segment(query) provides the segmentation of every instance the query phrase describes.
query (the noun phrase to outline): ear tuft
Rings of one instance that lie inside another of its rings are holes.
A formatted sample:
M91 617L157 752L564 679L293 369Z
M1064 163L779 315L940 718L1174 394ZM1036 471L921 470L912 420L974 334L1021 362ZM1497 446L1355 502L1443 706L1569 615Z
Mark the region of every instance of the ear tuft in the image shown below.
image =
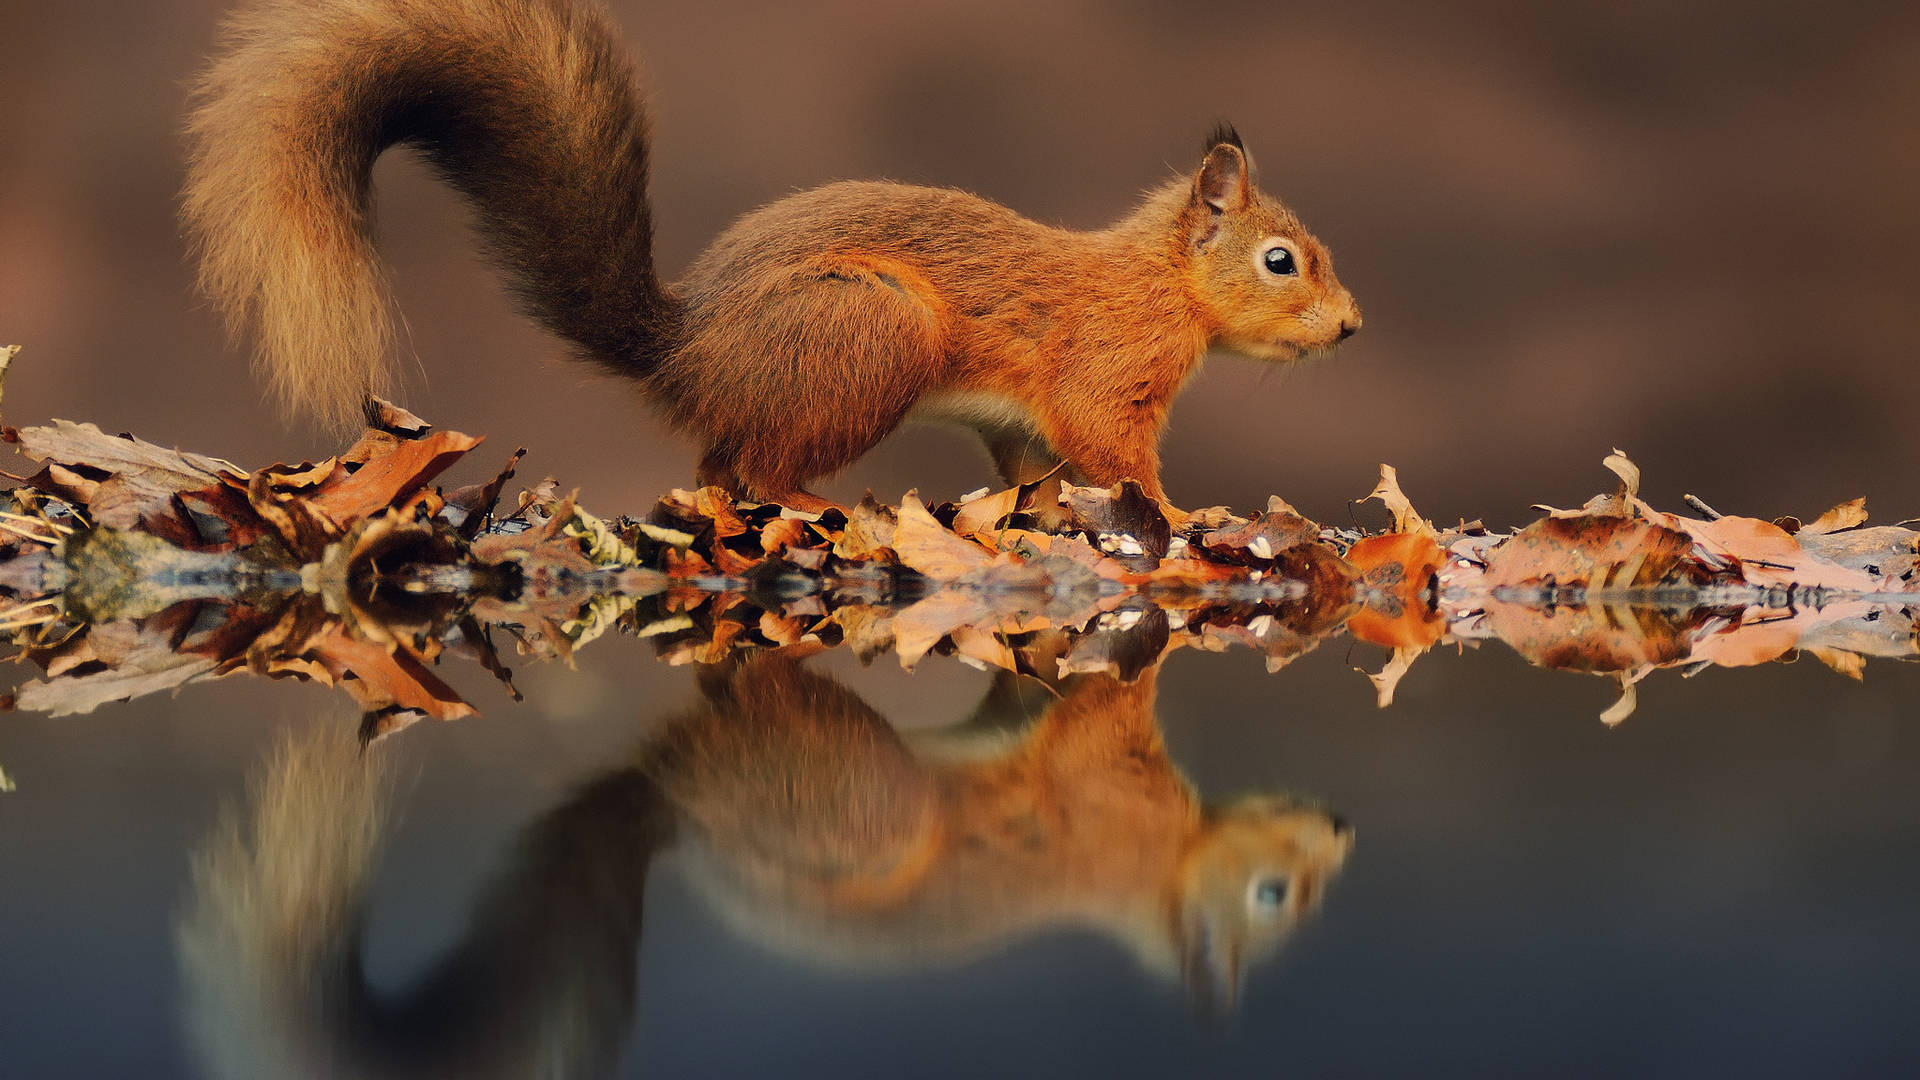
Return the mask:
M1203 154L1207 154L1220 145L1229 145L1244 152L1244 145L1236 129L1232 124L1223 120L1217 122L1203 146Z

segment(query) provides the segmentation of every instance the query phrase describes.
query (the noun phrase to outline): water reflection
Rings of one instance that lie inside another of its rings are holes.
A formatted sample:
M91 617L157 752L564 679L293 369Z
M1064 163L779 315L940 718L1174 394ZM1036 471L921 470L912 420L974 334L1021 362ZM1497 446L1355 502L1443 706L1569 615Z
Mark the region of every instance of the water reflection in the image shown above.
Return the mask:
M699 669L700 697L633 753L527 828L459 943L403 996L373 994L360 968L359 937L386 801L378 754L340 733L284 747L249 798L202 846L178 936L195 1045L218 1075L599 1076L613 1068L635 1004L634 954L643 936L642 903L651 860L670 849L686 863L702 897L737 933L776 952L836 968L881 972L947 966L1054 929L1095 930L1131 953L1149 973L1184 986L1194 1008L1207 1017L1229 1013L1248 969L1273 954L1318 903L1354 844L1346 822L1311 800L1271 791L1206 805L1169 758L1154 711L1157 664L1130 680L1099 672L1049 682L1001 673L970 719L950 729L902 735L847 686L804 665L804 649L785 648Z

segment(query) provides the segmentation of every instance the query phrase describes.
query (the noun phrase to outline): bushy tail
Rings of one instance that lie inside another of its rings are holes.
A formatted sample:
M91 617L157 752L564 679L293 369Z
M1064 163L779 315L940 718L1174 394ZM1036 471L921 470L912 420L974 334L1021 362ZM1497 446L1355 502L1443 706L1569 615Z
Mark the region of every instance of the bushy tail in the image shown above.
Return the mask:
M673 816L653 783L633 769L615 770L585 786L530 826L478 903L463 937L404 991L380 994L367 984L359 956L366 895L376 861L389 785L375 757L361 754L351 734L340 730L296 739L279 751L240 809L229 812L196 854L190 893L176 929L191 1040L210 1076L225 1078L380 1077L592 1077L610 1074L631 1021L645 882L651 858L671 838Z
M413 145L474 207L483 244L533 316L572 343L581 357L630 375L644 372L672 328L675 307L655 278L647 187L647 121L626 52L593 0L250 0L229 22L224 50L198 84L189 130L192 147L182 215L200 250L200 283L237 332L252 329L257 359L285 408L343 425L356 417L365 394L389 388L392 334L384 276L372 242L371 168L391 145Z

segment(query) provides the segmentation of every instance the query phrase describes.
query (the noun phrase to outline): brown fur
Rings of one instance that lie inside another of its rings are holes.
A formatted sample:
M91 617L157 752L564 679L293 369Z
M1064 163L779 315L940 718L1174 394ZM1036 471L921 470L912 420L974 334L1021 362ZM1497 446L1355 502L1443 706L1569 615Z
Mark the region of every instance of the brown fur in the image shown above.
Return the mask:
M1330 347L1361 324L1357 305L1335 277L1328 252L1279 201L1253 188L1238 135L1222 127L1193 176L1165 184L1111 229L1082 233L1046 227L965 192L882 183L840 183L792 196L747 215L719 237L672 290L661 287L652 268L644 110L611 29L587 0L255 0L232 20L228 47L200 86L185 215L203 250L202 283L236 325L254 325L260 361L285 403L338 421L388 381L389 319L371 233L370 166L387 146L413 144L477 207L481 236L534 315L602 367L639 379L672 421L704 443L700 479L797 506L821 506L801 485L851 464L914 411L975 426L1009 479L1044 470L1057 455L1085 481L1105 485L1132 476L1161 498L1157 445L1172 401L1208 348L1218 345L1281 361ZM1256 265L1262 244L1282 240L1298 255L1299 274L1277 279Z
M966 958L1047 929L1088 928L1126 944L1150 970L1183 982L1203 1010L1228 1012L1245 971L1313 910L1350 851L1353 834L1323 808L1271 793L1204 806L1168 758L1153 714L1154 673L1128 685L1108 676L1076 677L1051 694L1023 695L1007 676L963 727L904 739L856 694L781 654L703 673L706 701L670 723L626 765L604 774L529 828L460 942L410 993L383 1000L361 977L358 934L380 825L383 783L345 737L304 741L276 760L244 816L229 816L201 849L179 937L194 1035L217 1076L483 1076L598 1075L612 1068L634 1004L633 963L650 860L665 847L688 861L701 891L738 931L779 950L843 968L922 967ZM1260 902L1258 887L1279 880L1288 886L1280 903Z
M201 284L237 329L252 325L261 366L284 404L340 425L357 418L365 395L389 387L391 331L383 273L373 246L371 168L390 145L413 145L476 209L480 236L531 313L588 358L630 375L644 369L673 336L674 308L655 282L647 188L646 118L625 53L597 8L570 0L257 0L239 10L227 24L225 50L200 80L189 128L192 145L183 214L201 252Z

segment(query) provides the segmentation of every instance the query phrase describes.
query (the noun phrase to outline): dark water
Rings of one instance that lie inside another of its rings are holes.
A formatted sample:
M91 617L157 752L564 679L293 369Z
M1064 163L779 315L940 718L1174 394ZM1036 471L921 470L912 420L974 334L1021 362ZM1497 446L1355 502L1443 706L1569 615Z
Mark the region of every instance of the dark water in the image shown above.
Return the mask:
M1253 653L1180 651L1165 659L1150 703L1169 757L1209 805L1252 791L1290 791L1297 814L1338 813L1356 841L1331 881L1293 880L1280 922L1313 886L1298 926L1274 955L1251 959L1233 1015L1206 1019L1179 969L1146 956L1160 923L1032 926L991 913L1066 890L1090 871L1060 853L1090 816L1128 812L1059 796L1071 813L1028 815L1023 834L943 847L992 863L1004 847L1022 868L902 921L884 896L839 901L858 916L818 917L790 857L892 877L917 857L905 816L927 759L834 735L858 779L789 816L792 775L757 758L665 793L624 787L577 828L553 810L660 747L704 700L690 668L667 667L624 638L581 652L577 672L553 664L520 670L523 705L491 693L478 671L448 671L485 715L449 724L419 723L373 747L398 779L361 953L375 1006L340 1011L299 1057L353 1075L386 1054L406 1063L392 1075L475 1075L475 1060L504 1069L539 1038L546 1059L615 1052L613 1075L1088 1075L1894 1072L1920 1061L1920 1036L1906 1020L1920 970L1915 924L1919 666L1877 663L1857 685L1811 662L1648 678L1635 716L1611 730L1595 718L1615 696L1607 682L1530 668L1502 647L1424 657L1383 712L1355 666L1379 667L1379 651L1334 641L1270 676ZM205 1062L238 1055L241 1075L287 1075L285 1065L248 1053L247 1016L271 1012L272 963L234 961L189 976L176 950L176 926L191 909L190 856L282 744L353 729L352 709L326 689L234 678L73 717L6 716L0 762L17 789L0 797L0 1071L10 1076L209 1075ZM885 656L866 669L842 651L806 660L802 700L882 717L915 745L974 714L993 677L935 656L909 677ZM1144 870L1081 891L1080 910L1111 908L1149 891ZM465 941L472 966L421 993L420 978ZM506 881L506 917L472 916L487 882ZM1090 863L1152 862L1141 840ZM291 817L311 832L338 824L315 804ZM190 1029L187 999L230 1003ZM963 924L977 930L964 948L935 945ZM840 822L823 842L800 820Z

